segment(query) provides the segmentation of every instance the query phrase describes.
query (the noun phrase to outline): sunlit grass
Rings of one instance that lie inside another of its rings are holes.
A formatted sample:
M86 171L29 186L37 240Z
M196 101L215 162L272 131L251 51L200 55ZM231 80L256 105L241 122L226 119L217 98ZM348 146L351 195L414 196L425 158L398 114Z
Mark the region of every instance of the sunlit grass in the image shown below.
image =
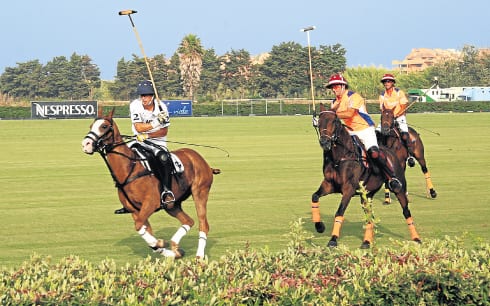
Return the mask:
M120 207L111 177L102 159L97 155L89 156L82 153L80 144L92 120L52 120L40 121L26 120L21 121L0 121L2 149L0 153L0 198L2 233L0 248L0 263L7 266L18 264L35 252L59 258L74 254L92 261L111 258L119 262L136 262L151 253L134 229L130 215L114 215L113 210ZM304 217L306 230L312 232L314 244L325 245L329 238L333 217L340 200L339 194L321 198L321 213L327 229L325 234L317 234L310 220L310 196L318 187L322 179L321 166L321 151L309 116L270 117L250 117L233 117L173 118L169 137L171 141L183 142L189 145L169 143L171 149L186 146L196 149L207 159L211 166L222 170L222 174L216 176L208 206L208 215L210 226L207 253L211 258L218 258L230 250L240 249L248 245L255 248L268 247L271 251L283 249L287 244L286 234L291 221ZM438 197L434 199L426 198L424 177L418 166L407 169L412 212L422 239L459 235L467 231L469 248L479 239L490 240L490 197L487 191L490 181L489 142L490 114L483 113L465 114L410 114L408 120L420 133L425 145L428 165ZM376 245L389 245L391 238L409 241L409 235L398 203L388 206L382 205L382 194L378 194L374 202L376 215L380 220L376 237ZM362 212L357 198L350 203L339 243L350 248L358 248L362 238ZM158 237L169 239L178 227L178 221L159 211L150 219ZM197 246L197 224L182 241L182 247L193 257ZM123 133L130 134L130 123L128 119L115 119ZM192 217L196 215L192 200L188 200L183 207ZM229 152L229 157L221 150L191 145L217 146Z

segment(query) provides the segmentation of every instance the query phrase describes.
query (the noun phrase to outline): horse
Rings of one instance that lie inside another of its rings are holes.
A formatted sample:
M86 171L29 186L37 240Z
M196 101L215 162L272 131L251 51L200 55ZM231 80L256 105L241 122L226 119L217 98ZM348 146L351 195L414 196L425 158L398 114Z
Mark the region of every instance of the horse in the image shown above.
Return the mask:
M100 109L98 116L90 126L90 130L82 142L82 152L91 155L95 152L99 152L105 162L116 185L119 199L124 208L131 213L134 223L135 229L153 251L166 257L181 258L185 252L179 245L180 241L187 233L194 224L194 220L182 210L182 202L192 195L197 213L199 225L199 237L196 258L204 258L207 237L209 230L209 226L207 218L207 205L209 193L213 182L213 174L219 174L221 170L211 168L203 157L194 150L187 148L181 148L171 152L180 159L184 169L183 173L172 174L171 189L175 196L174 206L162 206L160 196L160 183L152 170L145 166L146 159L128 146L124 138L129 136L121 135L118 127L113 118L114 109L104 116ZM149 216L163 208L167 214L178 219L181 225L171 239L170 243L154 237L152 228L149 221Z
M405 162L409 156L409 153L401 138L401 134L394 116L394 110L384 109L381 114L381 127L380 132L377 132L378 140L379 142L396 152L398 158L402 167L406 170L406 164ZM427 197L435 198L437 197L437 193L434 188L424 155L424 146L420 136L415 129L409 126L409 139L412 144L413 156L419 164L426 180L426 191ZM389 189L385 188L385 198L384 203L390 205L391 201ZM415 165L409 163L409 166L413 167Z
M351 136L334 111L326 109L324 105L320 103L320 111L317 125L320 145L323 150L324 161L323 166L323 179L317 191L312 194L311 203L312 220L318 233L322 233L325 229L325 225L321 220L319 204L319 198L334 193L341 193L342 197L334 218L334 222L330 240L326 246L330 247L336 247L345 213L350 201L354 195L360 195L363 208L367 216L364 236L361 248L368 249L374 241L374 219L371 206L373 197L386 180L384 173L373 165L366 167L362 158L359 146L360 140L355 136ZM405 186L406 182L404 171L392 150L381 145L379 149L385 153L388 163L392 163L396 176L404 186L395 194L401 206L412 240L421 244L420 237L416 230L411 213L409 209Z

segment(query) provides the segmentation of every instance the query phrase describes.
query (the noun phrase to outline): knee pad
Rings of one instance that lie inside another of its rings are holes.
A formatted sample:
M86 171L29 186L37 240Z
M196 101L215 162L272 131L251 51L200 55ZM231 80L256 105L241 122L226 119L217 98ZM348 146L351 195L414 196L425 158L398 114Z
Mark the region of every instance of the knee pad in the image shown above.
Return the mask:
M369 148L367 152L370 158L371 157L373 159L378 159L380 153L379 148L372 146L374 147Z
M169 164L170 158L169 154L166 152L162 150L163 151L159 151L156 156L158 161L164 165L165 165Z

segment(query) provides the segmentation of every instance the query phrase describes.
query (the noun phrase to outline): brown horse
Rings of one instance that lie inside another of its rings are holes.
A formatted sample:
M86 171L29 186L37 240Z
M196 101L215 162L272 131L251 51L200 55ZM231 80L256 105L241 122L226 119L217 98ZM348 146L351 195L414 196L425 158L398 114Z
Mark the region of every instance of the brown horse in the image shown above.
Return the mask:
M318 121L319 142L324 152L323 179L317 191L313 193L311 206L313 219L317 232L321 233L326 229L320 217L319 202L320 197L333 193L342 193L341 201L335 215L333 228L328 246L333 247L337 246L337 241L344 218L344 214L352 197L357 194L361 195L361 203L367 215L364 238L360 248L369 248L374 240L374 221L372 215L371 202L368 202L385 182L386 178L382 171L374 166L365 167L358 145L333 111L327 110L321 103ZM402 208L403 214L408 225L412 240L421 243L420 238L415 228L408 205L408 201L405 191L406 182L404 172L394 153L386 147L380 146L380 150L384 152L389 163L393 164L396 176L403 185L402 190L395 194Z
M99 117L91 124L89 132L82 141L82 149L84 153L91 154L98 151L106 163L118 189L119 200L127 211L131 213L134 220L135 229L153 250L167 257L180 258L185 254L179 246L180 241L194 224L194 220L182 210L182 202L192 195L196 208L199 224L199 237L196 257L203 258L209 226L207 219L207 204L209 192L213 181L213 174L221 173L219 169L212 169L204 159L195 151L188 148L184 148L171 152L179 158L184 167L184 173L174 174L172 180L172 190L175 196L175 202L172 208L164 208L169 215L178 219L182 225L171 238L170 245L162 240L155 238L148 219L155 212L161 209L159 182L155 175L144 165L145 159L129 147L120 132L117 125L113 119L114 108L108 115L103 116L99 110Z
M405 170L406 166L405 162L409 156L409 153L401 138L401 133L398 127L395 119L393 110L384 109L381 114L381 131L377 134L379 143L383 144L395 152L400 162L401 165ZM427 197L436 198L437 194L432 183L431 176L427 166L424 154L424 146L419 134L411 127L409 127L409 133L410 141L412 144L413 156L419 164L426 180L426 189ZM388 204L391 202L389 190L385 187L385 203Z

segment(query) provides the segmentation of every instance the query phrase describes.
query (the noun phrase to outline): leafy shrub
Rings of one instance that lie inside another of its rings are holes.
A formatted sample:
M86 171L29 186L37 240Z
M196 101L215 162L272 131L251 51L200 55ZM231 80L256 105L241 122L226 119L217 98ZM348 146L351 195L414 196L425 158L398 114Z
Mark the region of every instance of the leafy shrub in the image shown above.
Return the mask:
M368 250L349 250L342 248L327 249L313 245L300 220L292 223L288 246L280 253L272 253L267 250L255 250L246 245L243 250L231 252L216 261L185 259L179 260L146 258L137 264L118 267L110 258L94 265L76 256L71 256L54 263L47 257L33 256L19 267L0 271L0 305L54 304L61 305L85 304L90 305L230 305L266 305L270 304L293 305L307 304L312 305L422 305L429 304L458 305L462 304L489 305L489 272L490 244L484 243L472 250L466 250L463 246L464 238L450 238L428 241L421 245L410 242L393 241L394 247Z

